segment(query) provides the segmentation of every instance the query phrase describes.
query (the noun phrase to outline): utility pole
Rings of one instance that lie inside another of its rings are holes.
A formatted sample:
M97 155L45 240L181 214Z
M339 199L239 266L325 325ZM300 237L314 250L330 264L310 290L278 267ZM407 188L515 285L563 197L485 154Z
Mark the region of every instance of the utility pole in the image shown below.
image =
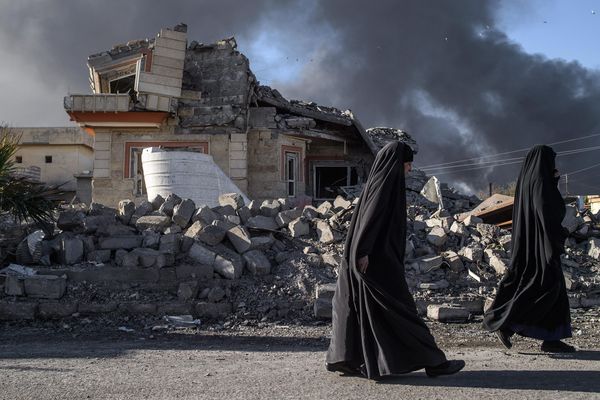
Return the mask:
M569 195L568 194L568 174L565 174L565 196Z
M493 189L493 183L491 182L489 182L489 196L491 197L493 193L492 187Z

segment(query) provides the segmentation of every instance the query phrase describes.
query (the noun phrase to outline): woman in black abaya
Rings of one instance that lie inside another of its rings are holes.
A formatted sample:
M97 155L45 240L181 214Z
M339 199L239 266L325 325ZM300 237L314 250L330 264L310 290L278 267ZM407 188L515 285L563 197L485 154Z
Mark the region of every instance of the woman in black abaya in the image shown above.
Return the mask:
M527 155L518 178L513 211L512 250L511 267L500 283L494 302L484 316L484 328L497 334L502 343L509 349L512 345L509 338L515 333L524 336L542 340L541 351L556 352L572 352L576 349L560 340L571 336L571 323L569 303L562 269L560 256L564 251L565 231L561 224L565 214L565 205L557 186L559 176L555 166L555 152L548 146L540 145L532 148Z
M428 328L418 315L414 301L408 289L404 274L404 262L406 230L405 170L410 171L413 153L410 147L400 142L394 142L385 146L377 155L350 224L333 303L333 331L326 364L328 370L349 373L359 373L371 379L378 379L385 376L406 373L425 368L429 377L455 373L464 367L463 360L447 361L445 355L437 346Z

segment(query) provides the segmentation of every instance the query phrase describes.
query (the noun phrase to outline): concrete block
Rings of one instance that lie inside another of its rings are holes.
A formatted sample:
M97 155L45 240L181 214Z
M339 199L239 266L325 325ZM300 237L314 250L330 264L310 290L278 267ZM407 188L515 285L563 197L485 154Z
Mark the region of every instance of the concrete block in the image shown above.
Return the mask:
M149 229L158 232L163 232L169 227L171 223L171 219L167 216L163 215L147 215L141 217L136 220L135 225L138 231L143 231Z
M313 310L315 318L320 319L327 320L332 318L332 300L325 298L319 298L315 300Z
M195 210L195 206L194 202L190 199L185 199L180 203L174 207L173 216L172 218L173 222L180 226L181 228L185 228L194 214Z
M246 225L249 228L257 229L262 230L278 230L279 228L274 218L260 215L258 215L249 219Z
M333 232L331 228L327 222L323 220L319 220L317 223L316 228L318 237L320 242L326 244L327 244L331 243L335 241L335 237Z
M194 243L190 249L188 253L189 258L197 263L206 265L213 266L215 261L216 256L215 252L208 249L204 246L198 243Z
M427 308L427 317L432 320L442 322L464 322L468 321L470 314L468 310L463 307L454 306L450 305L429 305Z
M142 236L136 235L118 235L120 236L104 237L99 238L99 247L102 249L131 249L136 248L141 246L142 242Z
M217 255L213 266L216 273L227 279L236 279L241 277L243 270L244 265L241 259L230 259Z
M226 193L228 194L223 194L219 196L218 200L220 206L226 206L228 205L234 208L235 211L241 208L245 205L243 197L237 193Z
M261 205L260 208L260 214L266 217L276 217L279 212L280 212L281 204L276 200L264 200Z
M219 244L225 237L227 233L227 230L219 226L210 224L205 227L197 234L196 239L201 242L213 246Z
M192 281L188 282L183 282L179 284L177 292L177 296L180 301L186 301L196 299L198 295L199 289L199 285L197 281Z
M66 278L53 275L32 275L24 278L24 287L26 295L30 297L53 299L60 299L65 294L66 288Z
M289 223L301 217L302 213L301 209L295 208L297 209L293 209L280 212L275 219L277 223L279 228L288 227Z
M429 233L427 236L427 241L431 244L436 247L441 247L446 243L447 239L447 235L442 227L434 227Z
M477 224L483 223L483 220L480 218L472 215L468 215L463 221L463 224L468 227L476 227Z
M12 274L8 274L5 281L4 288L5 294L9 296L24 296L25 294L23 278L17 275Z
M60 257L61 263L66 265L70 265L78 263L83 260L84 249L82 240L77 238L61 238L61 248Z
M252 275L265 275L270 273L271 269L271 264L267 257L259 250L253 250L246 252L243 256L246 262L246 267Z
M242 254L250 249L251 245L251 239L250 234L247 229L241 226L235 226L227 231L226 235L229 240L233 245L238 253Z
M31 320L35 319L38 307L38 303L34 302L0 302L0 320Z
M166 234L161 237L159 247L159 251L163 253L170 254L177 254L180 250L180 245L182 234Z
M250 250L260 250L264 251L269 250L272 246L274 244L275 240L272 236L257 236L251 238L251 243Z

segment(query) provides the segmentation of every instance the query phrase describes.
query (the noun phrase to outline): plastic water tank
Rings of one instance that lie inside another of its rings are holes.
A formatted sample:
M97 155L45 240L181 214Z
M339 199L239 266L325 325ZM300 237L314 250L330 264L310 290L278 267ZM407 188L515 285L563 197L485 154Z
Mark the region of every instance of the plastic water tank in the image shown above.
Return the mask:
M183 198L188 198L193 200L197 206L204 204L210 207L218 206L218 198L220 194L229 193L243 193L216 164L211 155L189 151L168 151L154 147L143 149L142 158L144 177L149 201L159 194L166 198L171 192ZM245 201L249 202L245 195Z

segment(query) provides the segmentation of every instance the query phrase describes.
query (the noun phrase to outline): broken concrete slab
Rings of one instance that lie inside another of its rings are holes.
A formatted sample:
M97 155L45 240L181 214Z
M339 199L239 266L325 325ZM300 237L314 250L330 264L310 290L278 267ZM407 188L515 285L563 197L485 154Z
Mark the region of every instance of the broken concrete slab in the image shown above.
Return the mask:
M179 253L180 249L181 240L182 234L166 234L161 237L159 247L159 251L163 253L170 254L174 255Z
M212 246L216 245L221 242L222 242L226 235L227 230L219 226L215 225L206 225L196 236L196 240L201 242Z
M159 212L169 217L172 217L175 206L181 202L182 200L180 197L175 194L171 193L167 197L159 209Z
M252 275L266 275L270 273L271 269L271 263L261 250L253 250L246 252L243 256L246 262L246 267Z
M190 249L188 253L188 257L192 260L200 264L203 264L213 266L215 261L216 253L210 250L204 246L198 243L194 243Z
M443 258L440 256L433 256L430 255L423 257L418 260L418 267L420 272L426 273L432 271L441 267L443 263Z
M275 240L270 234L269 236L260 236L252 237L251 239L251 243L250 250L260 250L264 251L269 250L272 246L274 244Z
M260 208L260 214L267 217L276 217L277 215L281 210L281 205L278 200L265 200L261 203Z
M83 261L84 251L83 241L78 238L61 238L61 245L60 260L62 264L68 265L72 265Z
M222 219L222 216L221 216L206 205L200 205L192 217L192 222L200 221L207 225L211 224L213 221Z
M463 224L468 227L476 227L478 223L479 224L483 223L483 220L480 218L472 215L468 215L463 221Z
M136 209L135 203L131 200L127 199L125 200L121 200L118 205L119 219L125 224L129 224L131 218L135 212L135 207Z
M465 322L469 320L470 314L468 310L463 307L456 306L450 305L429 305L427 308L427 317L432 320L442 322Z
M237 252L241 254L249 250L252 244L250 234L247 229L241 226L235 226L228 230L226 234L228 239L234 246Z
M291 221L292 221L298 218L302 215L302 210L297 208L289 210L283 211L278 214L276 218L276 222L277 222L279 228L287 227Z
M263 230L269 230L274 231L280 229L274 218L261 215L259 215L249 219L246 225L249 228Z
M296 238L308 235L310 232L310 225L301 218L297 218L289 223L288 227L293 238Z
M452 251L447 251L441 254L444 260L448 265L451 271L458 273L462 272L465 268L461 258L460 257L456 252Z
M237 193L227 193L219 196L218 201L220 206L224 206L228 205L234 208L235 211L241 208L245 205L244 199L242 195Z
M175 206L173 210L172 221L176 224L182 228L185 228L194 214L196 208L193 200L189 199L185 199Z
M336 211L343 210L349 210L352 205L352 203L341 196L338 195L335 199L333 205L333 206Z
M218 254L215 259L214 265L214 269L218 274L227 279L236 279L241 277L243 270L243 263L238 261L225 258Z
M446 243L447 239L447 235L443 228L439 227L434 227L429 233L427 236L427 241L431 244L438 248L443 246Z
M317 233L320 242L326 244L335 242L335 237L333 232L330 226L327 222L323 220L318 220L316 226Z
M135 224L137 231L143 231L149 229L159 232L163 232L169 227L171 223L171 219L169 217L162 215L147 215L141 217L136 220Z

